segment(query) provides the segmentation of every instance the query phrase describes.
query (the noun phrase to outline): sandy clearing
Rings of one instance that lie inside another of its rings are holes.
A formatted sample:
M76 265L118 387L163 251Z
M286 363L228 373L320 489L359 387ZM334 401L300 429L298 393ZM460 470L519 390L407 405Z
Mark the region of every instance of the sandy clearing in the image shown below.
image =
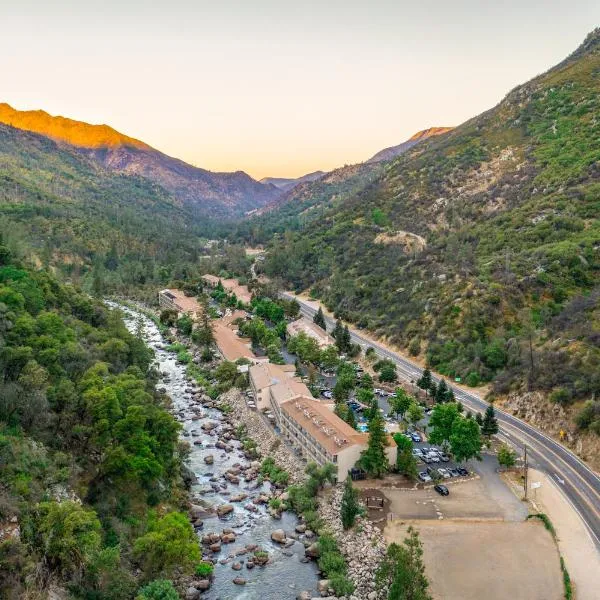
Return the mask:
M575 596L577 600L597 600L600 596L600 555L581 519L554 482L543 473L532 469L530 473L530 481L542 483L541 487L533 492L533 502L541 512L546 512L553 524L557 533L558 545L575 589Z
M426 572L430 582L433 600L560 600L564 597L558 552L554 541L541 522L468 522L447 520L435 521L393 521L383 530L387 543L403 541L408 525L412 524L419 532L423 543Z

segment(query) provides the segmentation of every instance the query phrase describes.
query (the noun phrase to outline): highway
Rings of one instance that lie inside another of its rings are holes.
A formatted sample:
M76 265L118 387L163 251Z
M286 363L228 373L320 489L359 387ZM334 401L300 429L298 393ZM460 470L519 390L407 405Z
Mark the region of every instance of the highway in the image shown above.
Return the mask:
M547 473L554 481L586 525L591 538L600 553L600 478L582 461L568 449L525 422L507 413L496 408L500 436L518 450L521 455L526 444L529 465ZM406 381L415 382L421 375L422 369L407 358L382 346L374 340L350 328L352 342L359 344L364 348L373 347L378 356L391 360L396 364L398 375ZM483 412L487 407L488 403L474 393L452 385L455 396L468 410ZM302 316L312 319L317 310L300 297L287 293L281 294L288 299L294 298L300 303ZM326 316L326 321L329 331L334 327L334 320Z

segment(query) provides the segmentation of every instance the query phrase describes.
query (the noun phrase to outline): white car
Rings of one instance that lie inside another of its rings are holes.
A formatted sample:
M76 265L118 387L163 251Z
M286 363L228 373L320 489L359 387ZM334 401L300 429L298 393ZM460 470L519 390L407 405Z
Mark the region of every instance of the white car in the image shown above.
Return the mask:
M422 472L420 472L418 476L421 481L424 482L428 482L432 481L432 479L429 474L428 474L424 471Z
M446 479L446 478L450 478L451 476L448 470L444 468L438 468L437 470L440 475L441 476Z
M439 455L438 457L437 454L428 454L427 456L430 461L434 463L439 463L440 461Z
M417 448L413 448L412 451L413 456L417 457L421 457L422 456L422 452L421 449Z

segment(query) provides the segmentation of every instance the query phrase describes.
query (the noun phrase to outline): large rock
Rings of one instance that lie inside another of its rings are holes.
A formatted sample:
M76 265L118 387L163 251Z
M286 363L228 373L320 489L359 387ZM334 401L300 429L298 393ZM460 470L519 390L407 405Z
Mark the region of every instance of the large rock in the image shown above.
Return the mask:
M212 465L214 462L214 456L211 454L204 456L204 462L208 465Z
M276 529L278 530L274 530L271 534L271 539L277 543L283 544L287 542L285 531L282 529Z
M320 554L318 543L313 543L305 549L305 555L310 558L314 559L319 558Z
M199 600L201 592L200 591L194 587L190 587L186 590L185 599L186 600Z
M237 585L245 585L246 583L246 579L242 577L237 577L233 579L233 583Z
M234 508L231 504L224 504L219 506L218 506L216 510L218 516L221 518L232 512L233 512Z

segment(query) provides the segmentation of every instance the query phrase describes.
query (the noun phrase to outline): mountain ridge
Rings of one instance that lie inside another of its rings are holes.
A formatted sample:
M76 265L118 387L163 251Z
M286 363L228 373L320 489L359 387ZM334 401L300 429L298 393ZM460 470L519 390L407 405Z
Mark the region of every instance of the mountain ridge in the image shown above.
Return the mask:
M243 215L247 212L263 206L282 194L275 186L262 184L243 171L228 173L214 172L190 165L182 160L169 156L141 141L121 133L107 125L93 125L67 118L53 116L44 111L19 111L4 102L0 107L0 122L50 138L62 145L67 145L94 160L112 172L144 177L157 184L173 195L177 202L199 214L224 218Z
M400 144L386 148L378 152L366 161L367 163L371 163L390 160L402 154L420 142L430 137L441 135L450 131L454 128L452 127L431 127L417 132L408 139Z

